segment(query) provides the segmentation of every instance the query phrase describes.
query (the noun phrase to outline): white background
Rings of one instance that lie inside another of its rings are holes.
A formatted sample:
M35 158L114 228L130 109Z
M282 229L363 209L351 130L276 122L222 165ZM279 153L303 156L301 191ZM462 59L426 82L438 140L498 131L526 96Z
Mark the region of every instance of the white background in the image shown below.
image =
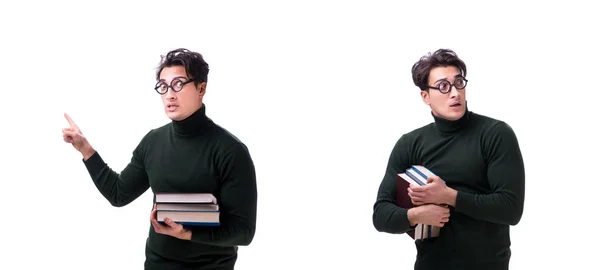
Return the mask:
M521 223L512 228L513 255L510 269L544 269L548 267L597 270L597 233L598 137L596 116L599 102L597 8L579 1L480 4L457 1L410 1L411 5L393 1L287 2L175 1L128 3L41 1L37 3L1 3L2 58L0 62L2 89L0 157L2 237L1 269L33 269L52 266L62 269L142 269L152 195L148 192L125 208L114 208L98 193L81 161L81 155L61 139L61 129L68 125L62 114L67 111L111 167L119 171L125 167L137 143L148 130L168 122L154 89L154 70L161 54L180 46L201 52L210 65L206 102L208 116L248 144L257 169L259 196L256 239L250 246L240 248L237 269L412 269L416 251L408 236L377 233L371 222L372 208L391 148L400 135L432 121L428 108L420 101L419 92L411 80L410 68L423 54L441 48L453 48L468 65L468 98L470 110L509 122L519 137L525 162L527 181L525 211Z

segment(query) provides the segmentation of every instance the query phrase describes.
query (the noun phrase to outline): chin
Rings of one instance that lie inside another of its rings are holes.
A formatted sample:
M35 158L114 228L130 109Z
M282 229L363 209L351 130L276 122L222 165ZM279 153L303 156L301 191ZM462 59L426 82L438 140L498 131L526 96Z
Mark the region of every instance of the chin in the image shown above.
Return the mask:
M465 112L464 108L463 110L459 111L451 111L446 114L444 118L448 119L453 121L458 120L464 116Z
M166 111L166 116L170 119L174 121L179 121L183 120L183 118L180 113L174 112L170 112Z
M462 110L450 109L442 110L438 111L434 111L434 115L436 115L436 116L450 121L454 121L458 120L463 117L466 111L463 106Z

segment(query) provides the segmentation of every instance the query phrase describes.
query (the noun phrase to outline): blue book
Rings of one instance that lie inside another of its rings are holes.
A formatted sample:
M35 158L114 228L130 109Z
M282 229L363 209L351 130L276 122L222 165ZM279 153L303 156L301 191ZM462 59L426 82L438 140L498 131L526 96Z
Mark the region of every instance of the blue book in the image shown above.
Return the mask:
M407 175L420 186L423 186L427 184L427 178L422 176L420 173L411 168L410 168L406 170L405 174Z
M410 169L410 170L426 180L429 176L438 176L430 170L424 166L420 165L412 165ZM442 181L444 181L443 178ZM426 181L425 182L426 184Z

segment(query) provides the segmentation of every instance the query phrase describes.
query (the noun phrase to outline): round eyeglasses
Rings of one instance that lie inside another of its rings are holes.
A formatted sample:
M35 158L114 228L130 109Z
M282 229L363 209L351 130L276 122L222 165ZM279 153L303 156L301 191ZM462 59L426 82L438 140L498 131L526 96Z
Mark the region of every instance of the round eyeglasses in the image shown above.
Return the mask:
M168 84L163 80L159 81L156 85L154 89L160 94L163 95L167 93L169 88L171 88L174 92L178 92L182 90L185 85L191 82L193 82L193 80L185 78L186 77L177 77L172 80L170 84Z
M468 80L465 78L460 76L455 79L454 83L450 83L448 80L442 80L439 84L439 85L435 87L433 86L428 86L429 88L438 90L442 93L445 94L451 91L452 86L454 86L457 90L461 90L465 88L467 84Z

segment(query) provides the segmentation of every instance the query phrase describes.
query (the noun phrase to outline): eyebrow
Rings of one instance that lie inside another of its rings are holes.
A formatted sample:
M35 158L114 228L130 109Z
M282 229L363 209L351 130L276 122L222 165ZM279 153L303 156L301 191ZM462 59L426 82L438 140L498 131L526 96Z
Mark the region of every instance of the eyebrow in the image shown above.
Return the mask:
M439 79L435 81L434 82L433 84L446 80L447 82L447 79L446 78L442 78L440 79ZM462 74L458 74L454 76L455 79L461 77L462 79L463 75Z
M181 79L192 80L190 79L186 76L177 76L171 79L173 80L177 79ZM158 82L166 82L166 80L164 79L159 79Z

